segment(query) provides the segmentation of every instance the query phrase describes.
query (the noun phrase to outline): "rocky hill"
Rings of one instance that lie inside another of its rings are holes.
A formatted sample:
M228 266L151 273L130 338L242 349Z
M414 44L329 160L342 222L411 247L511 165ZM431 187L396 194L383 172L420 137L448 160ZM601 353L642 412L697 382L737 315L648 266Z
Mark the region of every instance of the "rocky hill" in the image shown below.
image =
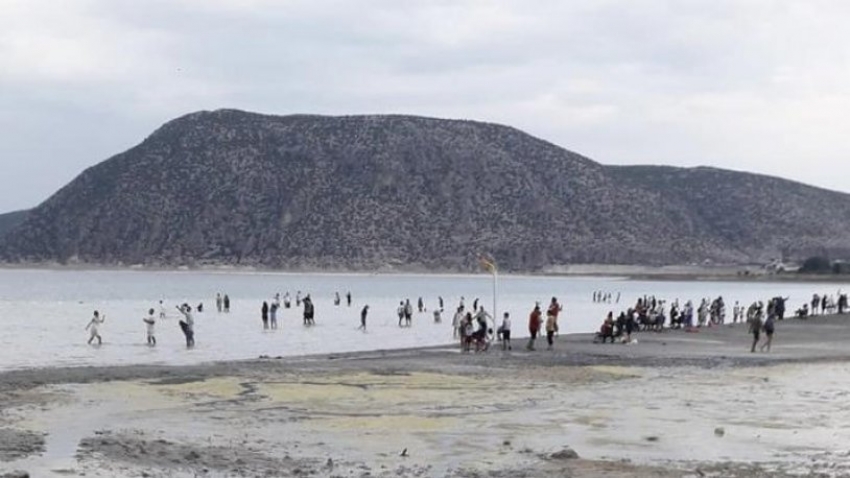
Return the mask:
M25 219L28 212L26 209L22 211L17 211L4 214L0 214L0 238L20 224Z
M740 262L767 259L796 248L850 248L850 196L772 178L718 170L639 167L608 167L512 128L494 124L403 116L268 116L229 110L194 113L169 122L135 147L89 169L34 210L1 241L0 252L5 261L117 264L191 265L226 264L294 268L374 269L388 267L424 267L438 269L470 269L481 251L494 255L504 269L529 270L565 263L629 263Z

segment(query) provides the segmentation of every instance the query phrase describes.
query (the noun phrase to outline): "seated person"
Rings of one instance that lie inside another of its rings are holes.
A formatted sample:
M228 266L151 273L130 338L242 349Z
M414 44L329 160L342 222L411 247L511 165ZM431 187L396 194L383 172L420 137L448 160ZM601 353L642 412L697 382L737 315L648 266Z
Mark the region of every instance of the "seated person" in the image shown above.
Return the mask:
M615 324L612 313L609 313L605 320L603 322L598 333L597 334L594 342L598 342L601 338L602 343L606 343L606 340L610 338L610 342L614 343L615 336L614 331Z

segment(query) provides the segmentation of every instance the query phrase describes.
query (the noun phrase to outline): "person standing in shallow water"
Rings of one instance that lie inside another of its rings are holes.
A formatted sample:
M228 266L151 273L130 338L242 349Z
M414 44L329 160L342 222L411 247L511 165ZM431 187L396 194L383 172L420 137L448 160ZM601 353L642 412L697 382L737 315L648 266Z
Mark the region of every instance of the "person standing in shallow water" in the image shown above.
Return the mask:
M220 293L216 293L216 304L217 312L221 314L223 307L223 300Z
M99 333L99 326L104 322L106 318L105 314L101 317L98 311L94 311L92 318L85 329L90 331L90 337L87 343L89 346L96 337L99 346L102 344L102 339Z
M179 324L185 336L187 349L195 346L194 333L194 322L191 311L191 306L184 304L177 307L178 311L184 316L184 320L179 321Z
M360 326L357 330L363 330L365 333L366 329L366 325L367 317L369 306L365 305L361 311L361 319Z
M229 313L230 311L230 300L229 295L225 294L223 298L223 308L225 313Z
M264 301L261 307L261 318L263 325L264 330L269 330L269 307L268 302Z
M272 301L269 311L270 321L270 325L271 329L278 329L277 316L277 312L280 307L280 298L279 293L276 293Z
M152 307L148 312L148 317L143 319L143 321L146 325L146 339L149 346L156 346L155 331L155 325L154 310Z
M306 325L311 326L315 325L314 316L314 307L309 293L302 301L304 308L303 307L304 323Z
M459 338L464 317L464 310L463 306L458 306L458 307L452 321L453 331L453 338Z

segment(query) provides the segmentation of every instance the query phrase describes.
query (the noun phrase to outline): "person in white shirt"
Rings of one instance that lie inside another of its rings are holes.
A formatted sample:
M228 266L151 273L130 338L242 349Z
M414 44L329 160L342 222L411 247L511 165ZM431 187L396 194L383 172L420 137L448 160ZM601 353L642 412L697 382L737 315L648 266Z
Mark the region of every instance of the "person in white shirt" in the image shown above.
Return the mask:
M461 327L464 317L464 311L463 306L459 306L454 316L452 321L453 331L453 338L458 339L461 335Z
M104 322L106 317L105 314L101 317L98 311L94 311L93 317L86 327L86 330L90 330L90 337L87 343L90 345L96 337L99 345L103 344L102 343L102 339L99 333L98 326Z
M152 307L148 312L148 317L142 319L146 326L146 332L147 344L150 346L156 346L155 331L155 325L154 310Z
M511 322L510 317L508 312L505 312L503 316L503 321L501 325L500 329L502 340L502 350L512 350L510 341L511 333Z

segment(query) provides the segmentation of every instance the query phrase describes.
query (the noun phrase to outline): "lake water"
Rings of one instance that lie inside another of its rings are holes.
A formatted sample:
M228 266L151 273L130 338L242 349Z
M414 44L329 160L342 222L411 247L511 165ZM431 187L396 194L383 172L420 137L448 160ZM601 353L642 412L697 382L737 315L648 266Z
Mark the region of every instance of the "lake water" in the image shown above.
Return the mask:
M187 364L223 360L256 358L261 355L285 356L437 345L452 342L451 315L463 295L468 309L476 297L491 313L493 309L493 281L489 275L409 275L299 274L254 272L21 270L0 270L0 315L5 331L0 337L0 370L48 366L135 364ZM787 309L794 310L816 293L836 294L846 284L635 281L613 278L499 276L496 311L512 313L514 337L527 336L527 316L537 300L545 307L554 295L565 305L560 325L562 334L595 331L608 311L618 312L646 293L660 298L698 301L704 297L723 296L729 310L736 300L744 304L779 295L790 297ZM278 311L279 330L264 332L260 318L261 303L287 291L294 297L297 290L311 294L316 307L316 327L303 328L300 307ZM187 351L179 326L176 305L186 302L194 306L204 303L204 313L195 313L196 348ZM158 310L158 300L164 300L169 316L156 324L157 347L146 347L143 318L150 307ZM412 328L398 328L396 310L400 299L410 298L413 306L421 295L429 312L414 315ZM87 346L88 332L84 330L95 309L107 315L107 321L99 328L104 341L102 346ZM619 304L593 303L593 292L599 290L621 295ZM216 313L215 293L227 293L231 299L231 313ZM435 324L431 312L437 305L438 296L443 296L446 310L441 324ZM367 333L357 330L362 305L370 304ZM352 291L352 307L345 306L345 292ZM343 298L342 306L333 306L335 291Z

